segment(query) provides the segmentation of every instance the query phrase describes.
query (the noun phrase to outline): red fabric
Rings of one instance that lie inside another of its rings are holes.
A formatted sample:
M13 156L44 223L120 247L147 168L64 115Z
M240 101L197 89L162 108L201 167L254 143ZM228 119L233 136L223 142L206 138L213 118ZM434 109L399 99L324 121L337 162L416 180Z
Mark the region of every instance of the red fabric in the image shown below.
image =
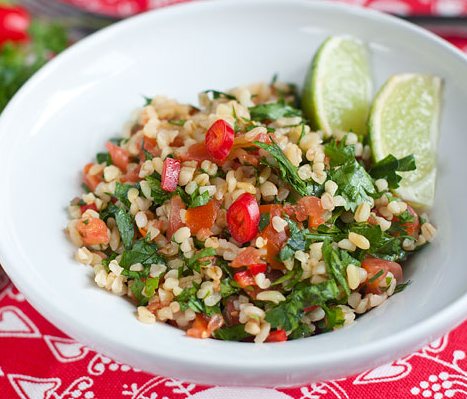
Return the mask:
M388 12L405 15L425 14L428 15L467 15L467 0L336 0L343 2L357 5L366 6ZM190 0L59 0L61 1L93 12L115 16L126 16L145 11L149 9L158 8L176 3L188 1Z
M0 269L0 398L5 399L106 399L253 399L389 399L393 398L416 399L430 398L437 399L450 398L459 399L467 397L467 322L440 339L425 347L421 350L394 362L352 377L286 389L238 388L203 386L149 374L112 360L91 350L83 345L69 338L41 316L33 309Z

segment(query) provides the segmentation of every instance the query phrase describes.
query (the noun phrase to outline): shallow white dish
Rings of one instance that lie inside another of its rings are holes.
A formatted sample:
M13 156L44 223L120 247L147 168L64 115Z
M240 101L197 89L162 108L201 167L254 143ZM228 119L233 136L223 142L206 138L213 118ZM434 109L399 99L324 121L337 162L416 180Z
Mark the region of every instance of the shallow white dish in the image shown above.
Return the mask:
M304 0L246 1L231 0L199 3L173 7L133 18L96 34L74 46L41 70L21 91L10 104L0 119L0 261L17 286L40 312L74 338L125 363L156 373L204 383L234 385L287 385L339 377L382 364L414 350L461 322L467 314L467 270L465 258L465 228L467 209L462 203L467 193L461 177L467 169L467 136L464 131L467 124L467 60L459 51L427 32L389 16L346 6ZM445 79L445 97L439 153L439 177L436 203L432 216L439 229L439 236L433 244L410 261L404 272L413 282L405 291L363 317L353 326L331 333L281 344L256 345L186 338L182 332L166 325L143 325L135 319L133 305L96 287L92 281L92 272L72 260L73 248L62 231L67 221L65 206L80 190L79 172L110 137L116 135L132 109L142 104L142 95L165 94L185 101L196 102L196 92L210 88L224 89L238 84L270 79L278 71L281 79L301 84L311 57L320 43L330 34L352 34L368 42L371 50L376 88L390 75L399 72L423 72L437 74Z

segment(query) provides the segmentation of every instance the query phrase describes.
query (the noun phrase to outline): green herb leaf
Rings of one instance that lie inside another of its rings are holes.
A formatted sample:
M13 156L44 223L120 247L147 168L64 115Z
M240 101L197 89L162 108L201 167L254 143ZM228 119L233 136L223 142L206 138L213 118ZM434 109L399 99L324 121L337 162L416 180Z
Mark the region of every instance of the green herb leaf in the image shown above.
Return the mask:
M260 216L259 227L259 231L263 231L270 223L270 213L262 213Z
M188 268L189 268L198 272L202 271L201 270L201 267L210 263L210 261L203 261L202 259L204 258L211 257L216 255L216 250L213 248L204 248L193 255L192 257L187 259L186 263Z
M202 93L211 94L212 94L213 99L216 100L214 99L224 98L232 100L237 100L235 96L227 93L215 90L213 90L209 89L211 90L206 90Z
M339 294L339 290L334 280L330 280L319 284L311 285L307 282L303 282L296 285L294 289L289 295L286 301L272 308L266 312L266 320L270 323L273 328L282 328L288 331L292 331L298 328L302 317L304 308L314 305L322 305L329 301L335 301Z
M352 145L345 145L345 139L338 142L335 139L326 144L324 150L325 154L329 157L331 168L338 165L342 165L348 162L353 162L355 159L355 147Z
M231 280L233 279L229 277L228 278L224 278L221 282L220 291L222 298L226 298L230 296L239 292L240 290L239 288L234 286L231 283L235 280Z
M410 155L400 159L398 159L391 154L390 154L377 163L372 167L370 171L370 175L376 179L381 178L385 178L388 182L388 186L391 190L399 187L399 183L402 178L397 172L401 172L412 171L416 169L416 164L414 156Z
M370 283L370 284L377 280L377 279L383 275L384 271L383 269L380 269L378 272L369 279L368 278L368 283Z
M135 186L129 184L125 184L118 182L117 181L115 188L114 194L113 195L125 206L129 208L131 204L128 198L128 191Z
M215 330L213 333L214 338L227 341L241 341L246 338L250 337L251 335L247 333L244 329L244 324L239 324L229 327L225 327Z
M257 121L271 121L276 120L283 117L302 117L302 111L287 104L283 101L279 101L274 103L260 104L249 108L250 114L251 119Z
M165 264L165 259L157 252L158 248L155 244L148 242L143 239L136 241L131 249L123 251L122 257L119 263L121 267L128 268L133 264L140 263L144 266L149 266L153 264Z
M305 229L300 230L295 222L288 218L286 218L289 228L290 233L290 237L287 241L285 246L281 250L279 254L279 260L284 261L293 257L296 251L303 251L307 248L307 243L306 234L309 230Z
M320 325L320 329L323 331L331 331L335 328L343 325L345 321L344 313L342 309L336 306L329 306L323 305L322 307L325 312L325 317L324 321Z
M262 162L273 168L278 170L283 180L299 194L303 196L312 195L319 195L323 190L322 186L317 185L310 181L307 182L301 179L298 174L298 168L291 163L279 146L275 143L270 144L258 142L255 142L256 145L269 153L276 161L277 165L271 164L264 160Z
M144 106L147 106L151 104L152 102L152 98L147 96L145 96L143 95L144 102Z
M199 188L198 188L191 194L190 199L189 207L192 208L201 206L205 205L209 202L211 198L208 192L206 191L205 191L201 194L200 195Z
M169 120L168 122L173 125L178 126L185 126L183 125L187 122L185 121L187 120L181 119L177 120Z
M105 153L97 153L96 155L96 159L97 163L106 163L106 165L111 165L112 163L110 155L108 152L103 152Z
M412 282L409 280L405 283L397 284L394 291L394 294L399 293L406 289Z
M153 175L147 176L145 180L146 180L151 190L151 196L155 204L161 205L171 198L171 193L168 192L162 189L161 184L160 178L155 172Z
M155 291L159 286L159 277L154 277L156 278L147 278L145 282L145 288L144 288L146 296L149 298L150 298L154 295Z
M331 170L330 177L338 186L337 194L340 194L346 201L346 210L350 209L354 212L358 204L364 202L370 202L371 198L370 197L376 193L372 179L365 170L363 166L359 164L356 160L350 160L338 168Z
M314 333L311 329L310 326L302 322L300 322L298 326L288 337L289 340L292 340L301 338L305 338L310 336Z
M116 212L115 217L116 223L123 243L126 250L127 249L131 248L135 232L134 229L133 219L131 215L121 208Z
M131 285L131 290L137 302L138 306L143 306L147 305L148 301L148 298L143 295L142 292L145 287L145 283L138 278L136 278Z

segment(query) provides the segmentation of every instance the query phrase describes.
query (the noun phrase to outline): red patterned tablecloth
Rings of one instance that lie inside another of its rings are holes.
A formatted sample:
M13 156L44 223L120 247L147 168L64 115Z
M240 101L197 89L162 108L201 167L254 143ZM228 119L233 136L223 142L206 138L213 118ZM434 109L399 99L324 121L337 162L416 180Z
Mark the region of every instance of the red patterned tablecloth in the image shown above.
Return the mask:
M288 389L239 388L204 386L148 374L112 360L69 338L35 311L0 269L0 399L186 399L378 399L467 398L467 322L443 337L409 356L361 374L337 380L311 384ZM350 3L364 5L401 14L422 14L467 15L467 0L341 0ZM122 16L144 11L150 8L159 7L181 2L186 0L61 0L99 13ZM447 38L454 44L467 51L467 37L452 36Z
M149 374L112 360L69 338L35 311L0 269L0 399L160 399L389 399L393 398L410 399L430 398L435 399L451 398L458 399L467 398L467 322L443 337L409 356L361 374L337 380L310 384L299 387L280 389L225 387L203 386Z
M388 12L404 15L416 15L420 14L431 15L467 15L467 0L336 0L343 2L357 5L366 6ZM191 0L59 0L61 1L90 11L113 16L126 16L145 11L149 9L162 7L178 3L185 2Z

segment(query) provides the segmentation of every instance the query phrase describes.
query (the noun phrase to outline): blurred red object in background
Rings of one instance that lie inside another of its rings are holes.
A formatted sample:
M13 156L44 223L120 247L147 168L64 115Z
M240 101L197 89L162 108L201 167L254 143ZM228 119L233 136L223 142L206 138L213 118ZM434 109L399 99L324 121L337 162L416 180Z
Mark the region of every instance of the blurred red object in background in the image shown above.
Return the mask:
M0 5L0 45L8 41L17 42L26 42L29 40L28 29L31 21L29 13L23 8L19 6Z

